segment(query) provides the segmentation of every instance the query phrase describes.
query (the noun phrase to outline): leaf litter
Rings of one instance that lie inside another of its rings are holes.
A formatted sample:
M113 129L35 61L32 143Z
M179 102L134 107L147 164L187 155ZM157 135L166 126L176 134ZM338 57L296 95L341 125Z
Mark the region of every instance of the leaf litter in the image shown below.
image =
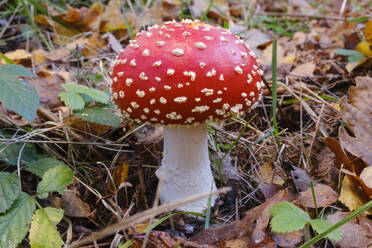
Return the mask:
M303 230L278 235L270 229L271 216L269 210L276 202L289 201L314 215L314 204L309 182L313 181L318 208L327 215L330 222L336 222L372 198L370 149L371 102L371 20L358 23L347 21L347 17L359 17L354 3L348 3L340 17L341 1L321 5L331 16L322 15L322 11L304 1L289 1L284 12L282 3L263 1L244 3L232 1L216 1L208 11L208 2L195 1L190 5L182 1L156 1L148 5L121 5L121 1L111 0L106 3L93 3L86 6L78 5L61 7L53 4L43 5L49 14L38 13L35 17L37 28L49 38L46 44L37 36L13 42L13 36L22 32L15 22L11 28L4 31L4 37L12 42L0 41L1 52L16 64L31 68L38 78L30 80L40 95L40 102L44 108L31 125L36 130L43 130L45 136L32 132L32 140L46 142L36 146L41 150L64 160L78 171L79 182L72 185L61 197L65 204L59 205L71 219L70 237L74 240L149 208L154 200L157 182L154 173L161 160L162 128L142 127L123 119L120 129L91 122L72 115L72 108L63 105L58 95L63 83L80 84L106 91L110 65L121 48L127 45L131 33L146 29L146 25L159 24L163 21L194 15L200 18L205 12L208 23L227 27L246 41L259 56L267 84L264 90L265 98L256 111L260 114L252 123L224 162L234 169L235 177L225 176L224 184L233 186L233 192L221 197L212 212L212 228L200 231L203 223L198 218L176 217L162 223L146 237L142 232L135 232L129 235L121 230L121 241L131 240L139 248L145 241L153 247L267 247L297 247L305 240ZM280 148L270 136L255 144L254 143L270 130L271 83L272 39L278 39L278 118L280 129ZM369 218L367 214L343 226L344 235L342 241L333 244L337 247L362 247L370 241ZM222 153L227 150L222 148L232 143L242 129L242 123L235 119L211 126L211 135ZM1 127L27 127L31 123L0 105L0 109L5 115L0 117ZM361 53L366 58L352 63L347 56L336 54L334 49L347 49ZM61 233L69 227L63 220L57 227ZM358 230L358 237L349 235L350 230ZM101 107L92 101L88 107ZM219 150L211 149L214 154ZM0 64L6 64L2 58Z

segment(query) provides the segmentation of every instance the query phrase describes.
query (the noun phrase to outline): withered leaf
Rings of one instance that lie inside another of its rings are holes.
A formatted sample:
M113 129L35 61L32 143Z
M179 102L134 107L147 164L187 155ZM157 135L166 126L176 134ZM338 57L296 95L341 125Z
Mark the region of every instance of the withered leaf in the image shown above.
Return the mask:
M335 202L338 200L338 195L330 186L323 184L316 184L314 187L315 195L316 199L317 207L326 207ZM314 206L313 196L311 188L310 188L305 191L300 193L300 194L296 202L299 204L303 204L305 208L314 208L315 204Z
M64 210L65 215L72 217L88 217L90 214L90 205L80 199L76 194L76 193L69 191L65 191L62 196L62 206Z
M360 157L368 164L372 166L372 142L371 144L372 136L372 78L368 77L357 77L355 80L356 86L349 87L348 96L343 98L340 103L342 119L345 121L349 129L354 133L354 137L350 136L347 132L345 128L341 126L339 130L339 135L341 146L355 156Z
M348 247L352 248L353 247L357 248L362 247L368 247L371 245L372 235L372 221L364 217L358 217L348 222L342 226L340 228L342 232L342 240L338 242L331 241L337 246L340 247ZM343 219L351 213L341 212L336 213L328 216L327 220L333 224L334 224Z
M65 82L64 78L57 74L55 74L50 77L36 78L28 81L36 88L40 96L40 102L43 106L48 107L55 107L61 104L61 102L58 96L59 92L65 91L64 90L61 86L61 84Z
M159 231L151 231L148 238L147 245L146 247L153 248L161 247L168 248L178 247L197 248L212 248L212 246L206 245L200 245L196 242L188 241L180 237L174 237L169 234L165 232ZM140 248L142 247L142 244L145 238L145 234L137 234L133 235L130 235L130 239L133 243L133 247Z

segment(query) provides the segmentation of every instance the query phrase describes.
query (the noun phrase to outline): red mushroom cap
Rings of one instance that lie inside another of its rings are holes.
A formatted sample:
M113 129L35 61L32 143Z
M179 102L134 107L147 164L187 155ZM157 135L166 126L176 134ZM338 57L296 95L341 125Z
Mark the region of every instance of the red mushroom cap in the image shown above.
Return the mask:
M228 118L254 107L262 95L261 90L262 85L261 76L263 72L259 67L254 54L241 39L222 28L218 28L192 20L184 20L180 22L167 22L160 26L156 25L138 34L136 40L131 40L129 45L123 50L114 63L112 78L112 99L128 118L141 122L165 125L178 124L187 125L219 120Z

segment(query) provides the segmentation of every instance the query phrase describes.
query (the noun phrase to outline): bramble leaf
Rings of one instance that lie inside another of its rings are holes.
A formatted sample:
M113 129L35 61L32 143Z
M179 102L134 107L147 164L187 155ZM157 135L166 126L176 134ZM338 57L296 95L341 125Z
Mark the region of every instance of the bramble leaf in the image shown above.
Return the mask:
M330 228L333 224L325 220L319 219L313 219L315 220L311 220L310 223L313 229L319 234L320 234ZM337 229L326 235L326 237L332 240L336 241L340 241L342 238L342 232L340 228L337 228Z
M10 110L15 112L21 115L28 121L32 123L36 116L36 112L38 108L39 104L39 95L35 88L31 84L24 80L17 78L21 76L28 77L37 77L32 72L25 68L21 66L17 65L0 65L0 100L4 106Z
M42 158L26 166L25 169L30 172L42 178L44 174L48 169L53 168L59 165L65 165L63 162L51 157L45 157L47 158Z
M0 172L0 213L3 213L10 208L12 204L18 197L21 192L20 188L20 184L18 175L16 173Z
M76 116L86 121L93 122L104 125L116 127L120 127L120 119L118 116L111 112L105 109L97 108L87 108L75 113L75 117Z
M82 97L78 94L74 92L60 92L58 95L65 104L66 105L70 107L74 110L78 110L84 108L85 104L85 103Z
M62 193L63 188L68 185L72 183L73 175L74 177L74 172L70 168L65 165L59 165L55 167L48 169L44 174L40 183L38 184L37 189L37 193L39 198L46 198L48 195L48 193L56 191L57 192Z
M311 220L308 214L290 202L284 201L285 202L280 202L276 204L270 209L270 213L274 216L271 221L271 227L273 231L279 233L283 233L295 231L304 228L307 223Z
M108 102L110 98L107 94L102 91L96 89L90 88L86 86L77 84L62 84L61 86L66 90L70 92L73 92L79 94L85 94L89 96L95 100L101 103L106 103Z
M58 231L56 230L55 225L62 219L63 215L63 210L52 208L47 208L43 209L38 209L33 216L29 236L30 240L31 248L59 248L62 246L63 242Z
M35 203L33 198L26 193L22 192L19 197L14 203L8 211L0 215L0 248L16 248L25 236L28 231L28 225L31 220L33 214L35 209Z

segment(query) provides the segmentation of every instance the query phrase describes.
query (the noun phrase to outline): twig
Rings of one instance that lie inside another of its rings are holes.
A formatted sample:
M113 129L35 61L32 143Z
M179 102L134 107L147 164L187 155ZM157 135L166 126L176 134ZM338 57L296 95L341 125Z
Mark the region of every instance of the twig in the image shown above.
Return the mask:
M225 187L212 192L190 197L180 200L165 204L162 205L156 208L152 208L139 213L129 218L124 221L110 226L98 232L94 233L83 240L77 241L67 247L70 248L76 248L88 243L95 241L93 240L98 240L114 233L118 230L127 228L135 224L135 223L139 223L144 221L150 218L166 211L169 211L180 205L183 205L190 202L199 200L208 197L212 195L225 193L229 191L231 187Z

